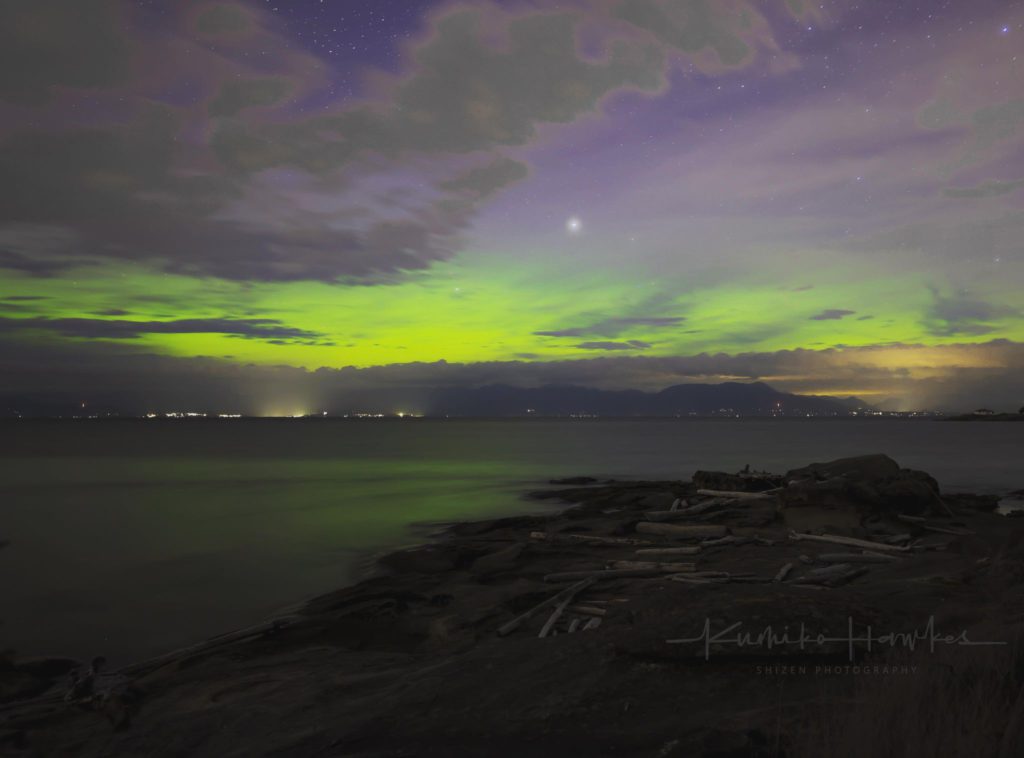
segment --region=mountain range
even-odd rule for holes
[[[572,415],[627,416],[824,416],[847,415],[851,410],[870,407],[860,399],[800,395],[781,392],[762,382],[748,383],[727,382],[718,384],[680,384],[655,392],[632,390],[603,390],[570,385],[552,385],[535,388],[524,388],[498,384],[471,389],[461,388],[438,391],[428,402],[427,415],[468,416],[568,416]]]

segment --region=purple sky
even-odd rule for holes
[[[6,192],[0,217],[0,350],[10,377],[0,391],[11,408],[25,392],[133,394],[131,381],[114,392],[104,371],[75,374],[83,353],[143,378],[154,364],[186,385],[198,374],[279,389],[281,368],[299,396],[316,376],[317,397],[344,395],[352,378],[386,372],[411,386],[553,381],[653,388],[683,381],[762,380],[793,391],[850,394],[898,408],[1021,404],[1024,320],[1019,293],[1024,275],[1024,5],[1004,2],[915,3],[710,0],[442,1],[244,0],[25,2],[6,5],[0,33],[0,172]]]

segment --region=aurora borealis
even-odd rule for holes
[[[135,410],[203,404],[251,413],[307,412],[349,392],[384,386],[414,398],[422,387],[560,383],[652,389],[689,381],[761,380],[785,391],[855,396],[889,408],[1020,406],[1024,382],[1024,5],[1009,2],[811,3],[800,0],[638,0],[129,2],[9,0],[0,4],[0,413],[10,413],[27,399],[103,403]]]

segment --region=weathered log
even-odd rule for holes
[[[211,652],[221,647],[251,639],[255,639],[277,633],[299,621],[302,617],[297,614],[290,614],[232,632],[216,636],[198,643],[182,648],[121,668],[118,673],[124,675],[140,675],[171,662],[180,663]]]
[[[601,570],[591,570],[560,572],[549,574],[543,577],[545,582],[557,582],[574,581],[588,578],[596,580],[622,578],[638,578],[658,576],[665,572],[658,569],[603,569]]]
[[[676,498],[673,502],[670,510],[675,511],[679,509],[682,505],[684,501],[680,498]]]
[[[706,518],[716,518],[718,513],[709,513],[731,502],[726,500],[713,500],[690,506],[675,508],[668,510],[658,510],[645,512],[644,516],[647,520],[656,522],[671,521],[681,521],[697,517],[702,515]]]
[[[725,536],[728,531],[726,527],[721,525],[683,525],[665,524],[650,522],[638,522],[635,529],[638,533],[660,535],[672,537],[695,539]]]
[[[673,555],[692,555],[701,552],[701,546],[688,546],[686,547],[656,548],[642,548],[635,551],[638,556]]]
[[[670,574],[667,578],[673,581],[681,582],[691,584],[724,584],[730,581],[729,577],[696,577],[690,574]]]
[[[803,555],[798,556],[798,560],[802,563],[806,565],[810,565],[814,563],[814,559],[809,556],[801,554]]]
[[[581,621],[579,618],[574,618],[570,623],[568,630],[569,635],[570,634],[575,632]]]
[[[602,620],[596,617],[591,619],[583,626],[582,630],[585,631],[596,629],[600,626]]]
[[[813,569],[803,576],[796,580],[827,578],[844,574],[855,568],[849,564],[842,563],[819,568]]]
[[[697,494],[707,496],[737,500],[770,500],[774,499],[773,495],[767,492],[754,492],[734,491],[703,489],[698,489]]]
[[[867,572],[866,568],[858,568],[848,563],[846,564],[836,564],[822,568],[812,570],[805,575],[794,580],[797,584],[822,584],[832,587],[836,587],[849,582]]]
[[[733,535],[729,535],[720,538],[708,539],[701,542],[700,546],[702,549],[706,547],[714,547],[732,544],[743,544],[740,539]]]
[[[612,562],[610,567],[614,569],[656,569],[664,571],[678,572],[695,571],[695,564],[691,562],[666,562],[644,561],[620,560]]]
[[[677,521],[683,521],[696,515],[688,510],[675,509],[671,510],[651,511],[644,512],[644,518],[650,521],[656,522]]]
[[[773,582],[778,583],[784,582],[787,576],[794,566],[794,563],[791,562],[784,565],[778,572],[774,577]]]
[[[644,513],[644,518],[649,521],[660,522],[680,520],[684,520],[690,516],[684,511],[673,509],[672,510],[654,511],[648,511]]]
[[[703,548],[730,545],[740,546],[750,544],[755,544],[767,546],[771,546],[775,544],[774,540],[764,538],[754,535],[740,536],[730,535],[723,538],[703,540],[699,546]]]
[[[976,534],[970,529],[956,527],[942,526],[927,522],[927,520],[923,518],[900,514],[896,517],[902,521],[914,524],[920,528],[929,531],[960,536]]]
[[[577,594],[588,587],[597,580],[592,577],[587,577],[575,584],[558,592],[532,608],[503,625],[497,630],[498,636],[504,636],[515,630],[534,615],[548,607],[561,603],[563,599],[567,598],[571,601]]]
[[[806,533],[799,533],[792,531],[789,534],[789,538],[794,541],[799,541],[803,540],[823,542],[870,549],[881,551],[906,552],[910,549],[905,547],[859,539],[827,534],[817,535]]]
[[[732,500],[717,498],[700,503],[698,503],[677,509],[679,513],[689,516],[703,513],[721,507],[732,504]]]
[[[824,553],[818,555],[818,560],[828,563],[834,564],[851,563],[869,563],[873,564],[898,562],[900,560],[899,556],[865,552],[863,553]]]
[[[631,538],[625,538],[605,537],[596,535],[574,534],[563,534],[534,531],[530,533],[531,539],[556,543],[575,544],[584,543],[598,545],[651,545],[650,541]]]
[[[573,598],[572,596],[567,596],[558,603],[550,616],[542,627],[538,635],[539,638],[544,638],[553,629],[555,624],[564,612]]]
[[[607,613],[606,609],[588,605],[572,605],[567,608],[568,612],[586,616],[599,617],[604,617]]]
[[[876,541],[879,541],[891,545],[897,545],[911,541],[911,535],[907,533],[902,534],[878,536]]]

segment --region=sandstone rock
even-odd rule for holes
[[[501,550],[481,556],[471,564],[470,569],[474,574],[490,574],[514,568],[524,548],[522,544],[515,544]]]
[[[852,509],[910,513],[920,513],[940,508],[938,482],[924,472],[902,468],[886,455],[867,455],[814,464],[788,472],[785,476],[788,485],[778,496],[783,509],[798,507],[816,507],[828,509]]]
[[[674,493],[666,491],[664,492],[654,492],[643,496],[636,504],[640,507],[651,510],[669,510],[677,497]]]
[[[402,573],[408,572],[415,573],[438,573],[448,571],[455,568],[458,556],[452,551],[432,546],[428,546],[390,553],[379,560],[381,564],[394,571]]]
[[[863,482],[876,482],[897,477],[901,470],[897,462],[882,453],[839,459],[824,463],[814,463],[807,466],[789,471],[785,476],[786,481],[799,480],[810,480],[819,481],[840,477]]]
[[[764,472],[750,472],[746,471],[733,474],[716,471],[696,471],[693,476],[693,482],[697,489],[702,489],[749,492],[759,492],[780,487],[783,483],[782,477]]]

